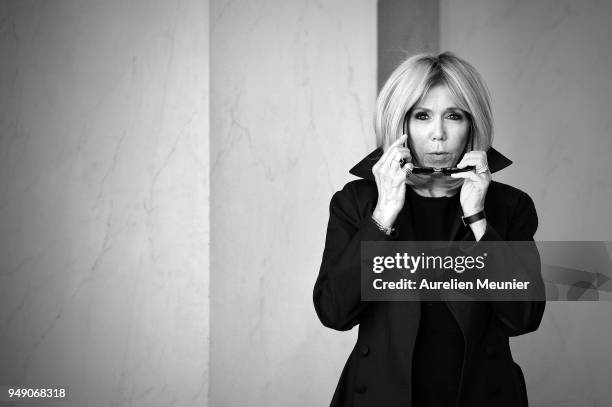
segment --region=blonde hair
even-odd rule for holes
[[[385,150],[402,135],[405,117],[417,103],[423,99],[430,89],[438,85],[446,86],[460,109],[466,112],[469,119],[470,125],[466,151],[478,150],[487,151],[492,142],[493,132],[493,125],[489,91],[483,79],[471,64],[450,52],[444,52],[438,55],[423,53],[408,58],[393,71],[378,95],[374,120],[377,145]],[[417,184],[424,183],[431,178],[413,175],[409,178]]]

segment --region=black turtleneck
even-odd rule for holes
[[[463,336],[455,319],[444,301],[421,301],[421,317],[413,359],[413,404],[418,407],[441,406],[455,406],[462,366],[464,348]],[[422,197],[408,187],[407,198],[409,202],[416,241],[449,241],[452,227],[460,207],[459,192],[451,197]]]

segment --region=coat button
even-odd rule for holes
[[[496,351],[495,347],[491,345],[487,345],[485,349],[486,354],[490,357],[491,357],[495,356],[496,352]]]
[[[369,346],[364,344],[360,346],[359,352],[361,356],[367,356],[369,353]]]
[[[366,392],[366,386],[364,384],[360,384],[355,386],[355,392],[359,394],[362,394]]]

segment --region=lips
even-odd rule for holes
[[[425,161],[430,165],[435,166],[433,167],[445,166],[450,163],[451,154],[447,152],[432,152],[430,153],[426,153],[425,157]]]

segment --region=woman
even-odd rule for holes
[[[379,147],[350,170],[361,179],[350,182],[332,197],[324,253],[313,296],[316,312],[324,326],[343,331],[359,325],[358,340],[346,363],[331,403],[332,406],[527,406],[527,394],[521,368],[512,361],[508,338],[534,331],[539,326],[545,305],[538,258],[535,295],[523,302],[361,302],[360,249],[362,241],[419,240],[532,241],[538,222],[533,202],[527,194],[515,188],[491,180],[491,173],[510,165],[510,161],[491,148],[492,116],[487,89],[478,72],[467,62],[447,52],[437,56],[422,54],[407,59],[392,74],[379,94],[375,119],[375,130]],[[450,167],[455,169],[442,173],[430,170]]]

